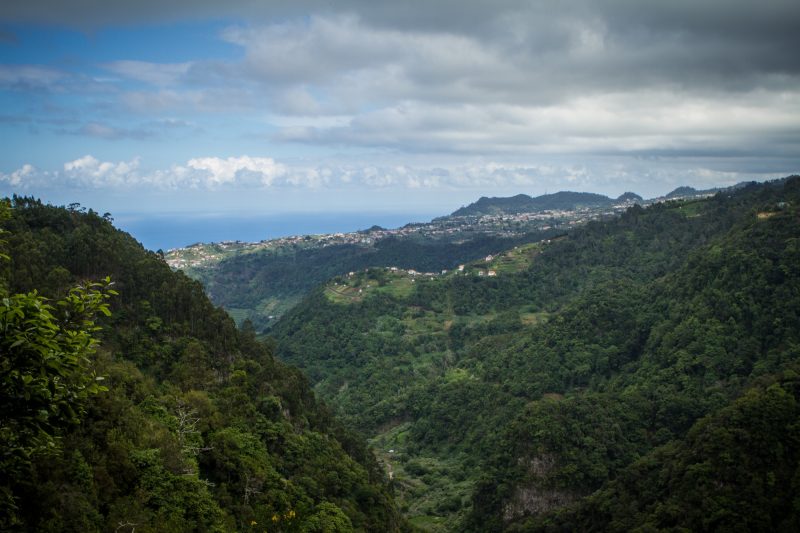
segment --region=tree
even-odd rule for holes
[[[0,420],[0,468],[5,478],[0,486],[1,507],[13,513],[14,505],[13,487],[18,479],[24,479],[33,459],[38,455],[58,453],[61,434],[67,428],[80,422],[88,399],[106,389],[92,369],[90,358],[97,344],[94,334],[99,328],[94,324],[97,314],[110,315],[106,301],[115,292],[110,287],[113,283],[107,278],[99,283],[91,283],[73,288],[63,299],[51,303],[36,292],[7,296],[0,301]],[[13,514],[6,516],[0,510],[0,526],[13,524]]]
[[[352,524],[346,514],[336,505],[329,502],[323,502],[317,508],[315,513],[307,520],[302,524],[301,531],[305,533],[346,533],[354,531]]]

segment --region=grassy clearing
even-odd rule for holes
[[[383,292],[388,294],[397,298],[404,298],[409,296],[413,291],[416,282],[411,277],[398,275],[391,275],[390,281],[384,286],[379,286],[375,288],[376,292]]]
[[[428,281],[428,276],[412,275],[402,270],[393,271],[388,269],[374,268],[364,272],[359,272],[337,277],[326,285],[325,294],[331,301],[341,304],[347,304],[361,301],[368,295],[381,293],[390,295],[397,298],[404,298],[412,294],[416,283],[424,283]]]

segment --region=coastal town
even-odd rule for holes
[[[631,202],[621,202],[612,206],[599,208],[585,207],[572,210],[548,210],[528,213],[483,215],[477,216],[450,216],[437,218],[427,223],[415,223],[392,229],[375,226],[368,229],[345,233],[288,236],[256,242],[226,241],[215,243],[198,243],[168,251],[165,255],[165,260],[173,269],[192,270],[211,266],[226,258],[238,255],[284,249],[320,248],[348,244],[368,247],[385,238],[449,239],[457,242],[462,236],[465,240],[479,234],[500,237],[513,237],[536,231],[555,229],[565,230],[592,220],[599,220],[616,216],[631,206]]]

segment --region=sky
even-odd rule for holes
[[[0,7],[0,195],[29,194],[57,204],[77,202],[103,213],[278,213],[382,211],[445,214],[482,196],[535,195],[563,190],[596,192],[614,196],[630,190],[648,198],[661,195],[683,184],[703,188],[781,177],[800,172],[800,4],[797,0],[575,0],[545,1],[518,0],[358,1],[160,0],[5,0]]]

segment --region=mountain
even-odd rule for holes
[[[693,196],[702,193],[696,189],[692,187],[686,186],[680,186],[669,193],[664,197],[668,198],[672,198],[688,196]],[[711,190],[707,192],[715,192],[715,190]],[[706,192],[705,190],[701,192]]]
[[[531,213],[550,210],[573,210],[586,207],[605,207],[613,205],[614,201],[607,197],[599,194],[580,192],[562,191],[556,193],[533,197],[524,194],[520,194],[512,197],[481,197],[478,201],[454,211],[450,216],[457,217],[508,214]]]
[[[680,186],[663,197],[667,199],[700,197],[712,195],[720,191],[731,192],[751,185],[757,182],[740,182],[732,186],[721,188],[714,188],[699,190],[689,186]]]
[[[246,531],[267,528],[289,531],[396,531],[407,527],[397,513],[384,472],[362,439],[344,428],[315,397],[302,373],[274,358],[271,346],[258,342],[251,327],[240,331],[224,311],[211,304],[199,283],[171,270],[159,255],[144,250],[138,243],[92,211],[52,207],[27,197],[0,204],[0,240],[0,320],[3,361],[0,370],[0,499],[0,528],[4,531]],[[87,283],[110,275],[114,285]]]
[[[536,531],[661,529],[724,530],[798,529],[800,515],[795,505],[795,474],[800,468],[798,373],[800,369],[800,176],[763,184],[751,184],[704,198],[630,207],[621,217],[587,224],[557,238],[521,244],[436,276],[382,268],[339,276],[315,290],[271,329],[279,357],[306,370],[316,392],[351,426],[367,434],[392,474],[397,497],[411,524],[453,531]]]
[[[625,192],[616,199],[616,202],[623,203],[633,203],[642,202],[643,198],[637,194],[632,192]]]

